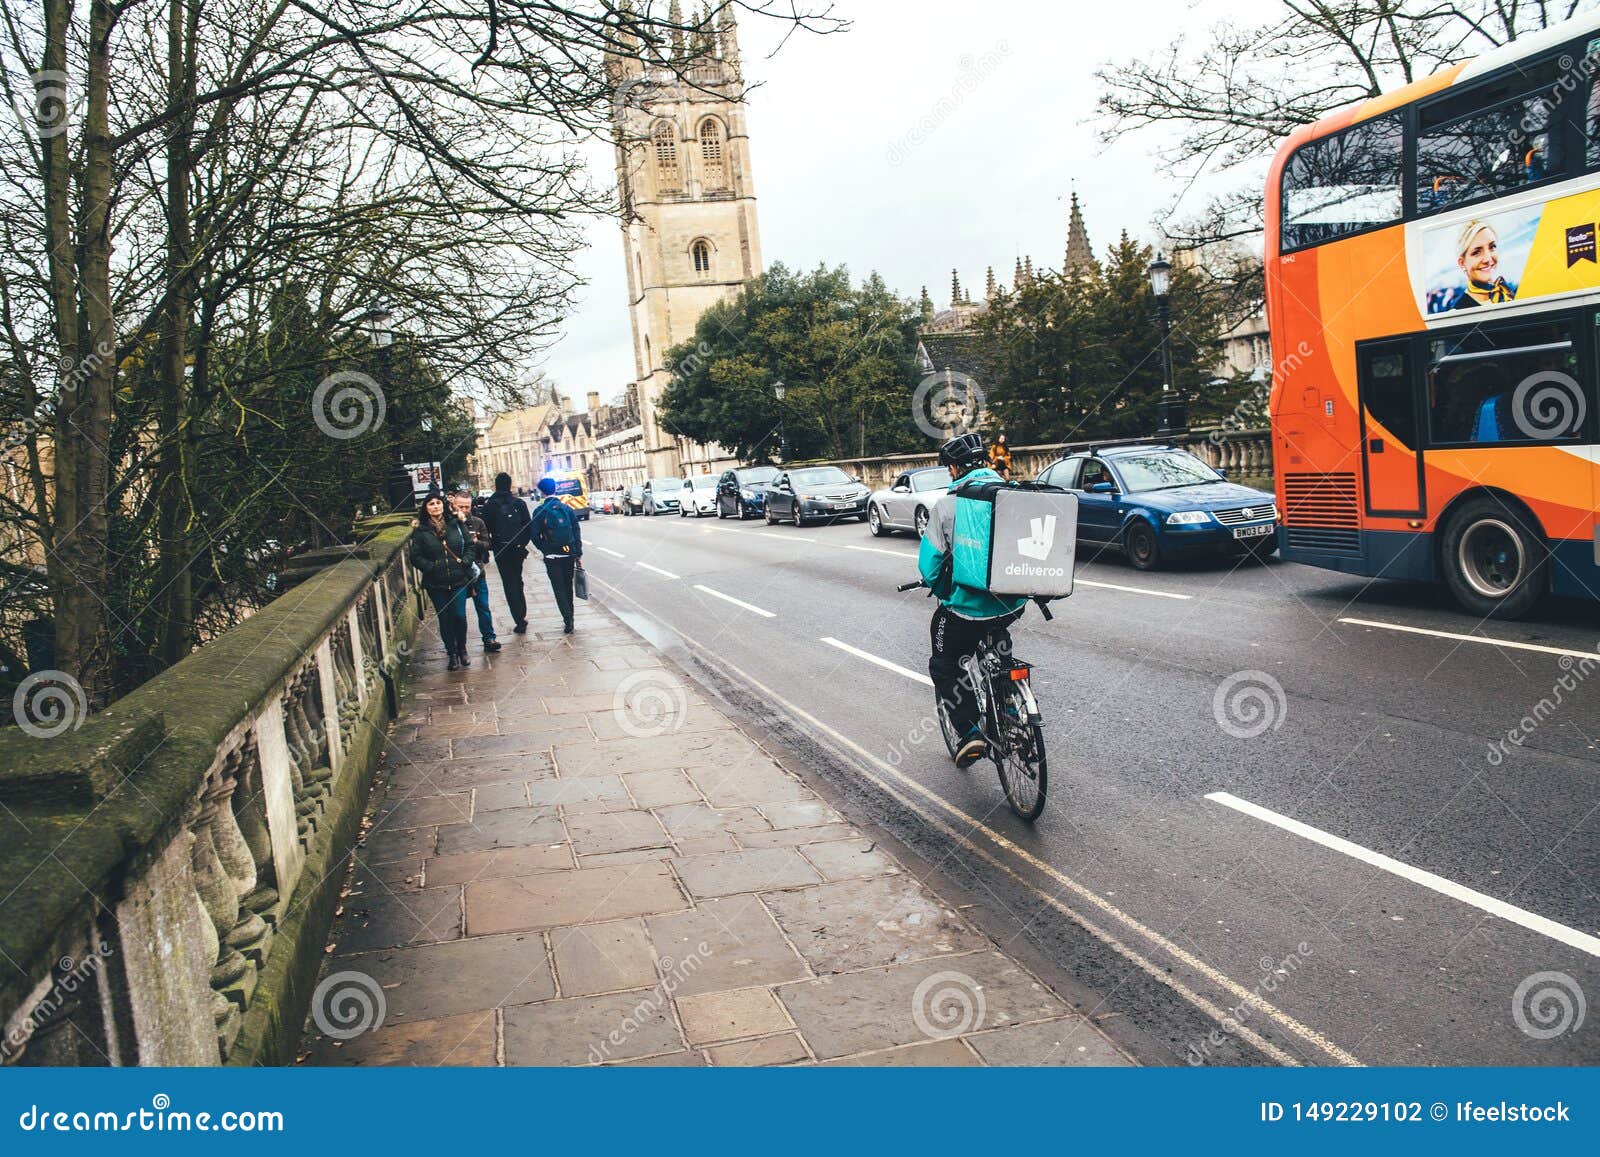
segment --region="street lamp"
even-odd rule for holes
[[[1168,397],[1173,387],[1174,376],[1170,337],[1170,287],[1172,266],[1158,250],[1155,260],[1148,267],[1151,289],[1156,301],[1158,323],[1160,331],[1160,354],[1162,374],[1162,397],[1157,403],[1157,435],[1164,435],[1176,432],[1185,425],[1185,408],[1180,400]]]
[[[428,439],[430,459],[437,467],[438,472],[436,480],[441,494],[444,494],[444,487],[443,463],[438,459],[436,439],[432,437],[434,430],[434,423],[431,416],[423,416],[420,420],[420,427],[424,434],[429,435]]]
[[[789,457],[789,449],[787,437],[784,409],[782,404],[786,394],[786,387],[782,380],[775,382],[773,389],[775,397],[779,404],[780,461],[787,464]]]

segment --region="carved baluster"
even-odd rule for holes
[[[249,752],[242,746],[229,754],[221,773],[216,778],[213,836],[219,858],[235,888],[238,912],[236,921],[225,937],[226,944],[245,956],[256,967],[264,960],[271,931],[260,915],[250,908],[246,900],[257,891],[257,860],[239,825],[234,801],[245,784],[244,769],[248,766]]]
[[[242,897],[242,906],[260,917],[269,924],[275,923],[279,894],[277,886],[258,749],[253,734],[240,750],[241,759],[237,785],[230,801],[241,837],[252,859],[255,885],[252,891]]]
[[[199,925],[208,958],[214,962],[210,968],[211,1008],[220,1051],[225,1057],[239,1028],[243,1000],[236,1004],[224,991],[235,988],[250,971],[249,964],[239,952],[225,944],[225,936],[237,921],[238,898],[217,854],[211,831],[213,807],[202,796],[193,803],[187,820],[192,839],[190,853],[197,902],[202,916]]]

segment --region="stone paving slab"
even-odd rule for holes
[[[501,632],[505,650],[450,673],[431,622],[425,630],[336,922],[326,974],[358,973],[384,997],[381,1021],[347,1042],[324,1038],[309,1024],[304,1059],[313,1064],[720,1066],[837,1064],[910,1065],[1122,1064],[1128,1058],[877,843],[774,759],[679,673],[593,604],[578,607],[576,634],[564,637],[541,583],[530,574],[530,633]],[[667,718],[630,715],[627,689],[643,676],[672,690]],[[496,617],[508,622],[497,581],[490,582]]]

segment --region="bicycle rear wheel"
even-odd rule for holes
[[[999,740],[992,754],[1008,804],[1019,818],[1032,823],[1042,812],[1047,792],[1048,778],[1047,759],[1041,725],[1027,718],[1024,701],[1018,692],[1012,691],[1003,702],[999,724]]]
[[[955,756],[961,739],[950,716],[946,703],[942,697],[936,697],[936,712],[942,735],[952,758]]]

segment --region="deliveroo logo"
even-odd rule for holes
[[[1056,525],[1056,517],[1054,514],[1031,518],[1031,534],[1017,541],[1018,552],[1025,557],[1041,561],[1048,559],[1053,545]]]

